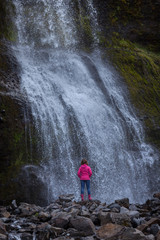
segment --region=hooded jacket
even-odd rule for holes
[[[81,165],[79,169],[77,175],[78,173],[78,177],[81,179],[79,180],[90,180],[91,174],[92,176],[92,171],[90,167],[88,165],[84,164],[82,165]]]

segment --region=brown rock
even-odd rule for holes
[[[132,228],[128,228],[128,230],[127,228],[125,232],[124,230],[124,232],[118,239],[118,240],[122,239],[120,240],[147,240],[146,236],[140,231],[136,229]]]
[[[10,218],[8,217],[10,217],[10,213],[5,209],[7,208],[0,208],[0,217]]]
[[[71,202],[74,198],[74,194],[68,194],[64,195],[60,195],[59,198],[60,201],[69,202]]]
[[[116,224],[125,226],[130,227],[131,225],[131,221],[130,217],[126,214],[115,213],[111,212],[110,213],[102,212],[101,212],[98,217],[99,217],[99,219],[101,223],[101,225],[103,225],[109,223],[114,223]]]
[[[129,208],[129,199],[127,198],[122,198],[124,199],[115,200],[115,203],[119,204],[119,205],[124,207]]]
[[[149,221],[144,224],[141,225],[137,227],[137,229],[143,232],[150,226],[153,224],[160,224],[160,219],[158,218],[151,218]]]
[[[66,229],[68,227],[69,221],[68,219],[59,217],[58,218],[52,219],[52,223],[55,227],[62,228]]]
[[[125,231],[125,227],[115,224],[110,223],[105,225],[104,225],[101,227],[100,227],[99,231],[98,229],[96,234],[98,238],[103,239],[107,239],[114,238],[114,237],[116,238],[120,235]]]
[[[53,227],[53,225],[50,229],[50,231],[52,234],[53,232],[55,236],[58,236],[65,232],[65,230],[61,228]]]
[[[34,205],[36,204],[21,203],[21,204],[18,209],[19,209],[21,213],[20,216],[23,217],[31,216],[31,215],[35,214],[41,210],[41,207]]]
[[[156,193],[152,196],[155,198],[156,198],[160,199],[160,192]]]
[[[51,219],[51,215],[45,212],[41,212],[38,214],[38,218],[42,221],[44,222],[50,220]]]
[[[45,222],[46,223],[43,223],[37,226],[37,230],[40,231],[45,231],[51,228],[51,225]]]
[[[79,217],[79,216],[75,218],[71,218],[70,221],[71,226],[77,230],[81,232],[83,232],[84,236],[86,236],[93,235],[95,232],[95,227],[92,221],[91,220],[91,219],[84,217]]]
[[[7,240],[7,236],[3,234],[0,233],[0,240]]]

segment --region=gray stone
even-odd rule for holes
[[[132,204],[129,206],[129,210],[133,211],[137,211],[137,209],[136,205]]]
[[[123,207],[121,207],[120,212],[121,214],[125,214],[123,213],[128,214],[129,212],[129,210],[127,208]]]
[[[55,237],[57,237],[66,232],[65,231],[64,229],[51,226],[50,229],[50,233]]]
[[[160,226],[157,224],[152,224],[150,228],[150,233],[154,235],[155,236],[156,236],[160,229]]]
[[[29,233],[22,233],[21,236],[21,238],[19,239],[24,240],[33,240],[33,235]]]
[[[60,195],[59,198],[60,201],[69,202],[73,200],[74,198],[74,194],[68,194],[64,195]]]
[[[107,207],[111,210],[115,208],[120,212],[121,206],[120,205],[116,203],[113,203],[111,204]]]
[[[48,221],[51,219],[51,215],[45,212],[40,212],[38,215],[39,220],[43,222]]]
[[[116,213],[110,212],[112,213],[106,213],[102,212],[98,215],[99,221],[100,219],[101,225],[103,225],[109,223],[113,223],[129,227],[131,226],[131,221],[130,217],[125,214]]]
[[[136,229],[131,228],[127,228],[123,233],[120,238],[117,239],[120,240],[118,239],[124,240],[147,240],[146,236],[140,231]]]
[[[38,206],[34,205],[36,204],[21,203],[18,209],[19,209],[21,213],[20,214],[21,217],[25,217],[30,216],[37,213],[37,212],[41,211],[42,208]]]
[[[149,235],[147,235],[146,238],[148,240],[155,240],[155,236],[151,234]]]
[[[18,207],[17,206],[16,200],[13,200],[11,204],[12,209],[14,210]]]
[[[80,231],[74,228],[71,228],[67,229],[65,236],[68,237],[69,237],[70,240],[70,237],[73,237],[77,239],[78,237],[78,239],[85,236],[85,233],[82,231]]]
[[[117,237],[123,233],[125,229],[124,227],[116,224],[109,223],[109,224],[104,225],[100,227],[101,228],[97,230],[96,234],[98,238],[103,239],[118,239]]]
[[[132,225],[134,228],[135,228],[142,224],[145,224],[146,223],[145,218],[133,218],[131,219]]]
[[[95,232],[95,227],[92,221],[91,220],[91,219],[84,217],[79,217],[79,216],[75,218],[71,218],[70,221],[70,225],[77,230],[81,232],[83,232],[84,235],[82,236],[86,236],[93,235]]]
[[[151,218],[149,221],[144,224],[141,225],[136,228],[143,232],[149,227],[153,224],[160,224],[160,219],[158,218]]]
[[[80,214],[80,215],[84,217],[88,217],[89,219],[90,215],[90,214],[88,210],[82,210]]]
[[[4,223],[0,220],[0,234],[6,234],[6,228]]]
[[[140,215],[138,211],[130,211],[126,214],[131,218],[139,218]]]

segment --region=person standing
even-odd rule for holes
[[[88,165],[88,163],[86,159],[82,159],[80,169],[79,167],[78,174],[77,172],[79,179],[80,177],[81,185],[81,199],[83,202],[84,198],[84,190],[86,184],[88,195],[88,199],[91,200],[92,200],[91,196],[90,187],[90,178],[92,174],[92,170],[91,169]]]

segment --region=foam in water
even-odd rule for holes
[[[80,163],[82,157],[86,157],[93,171],[91,190],[94,197],[104,201],[110,202],[117,198],[128,197],[133,201],[143,202],[152,192],[150,181],[149,171],[158,159],[158,157],[152,148],[144,142],[143,135],[143,130],[139,121],[136,117],[127,97],[127,90],[122,81],[117,74],[106,62],[101,59],[101,53],[97,48],[96,31],[93,31],[96,49],[89,54],[76,50],[80,41],[77,28],[70,7],[70,1],[40,0],[34,1],[34,4],[29,1],[23,3],[19,0],[14,0],[17,13],[17,26],[19,37],[19,41],[17,44],[17,57],[23,69],[22,75],[21,90],[27,97],[27,101],[30,103],[37,130],[40,136],[39,146],[42,160],[41,164],[43,171],[36,172],[46,184],[48,191],[48,202],[62,193],[74,193],[78,199],[80,189],[77,173]],[[92,1],[86,1],[91,21],[94,28],[98,26],[97,20],[93,21],[97,13]],[[158,173],[153,176],[155,183],[159,182]],[[79,7],[81,3],[79,0]],[[74,51],[71,50],[73,46]]]

